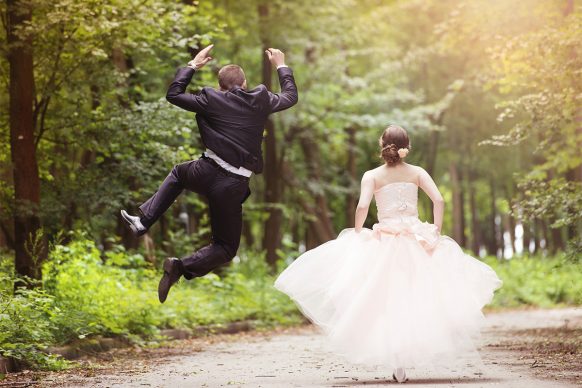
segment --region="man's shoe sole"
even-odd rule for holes
[[[131,221],[127,218],[126,217],[123,210],[121,211],[121,215],[124,220],[128,225],[133,233],[138,237],[142,236],[143,235],[148,231],[146,230],[140,232]]]
[[[172,258],[166,258],[164,261],[163,265],[163,269],[164,273],[162,278],[160,281],[158,288],[158,295],[160,303],[164,303],[168,296],[171,285],[169,286],[165,296],[163,299],[161,294],[160,287],[162,283],[163,280],[167,278],[167,282],[170,282],[170,276],[172,268],[172,262],[173,262]]]

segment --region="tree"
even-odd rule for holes
[[[15,265],[16,273],[36,279],[41,277],[38,261],[43,253],[38,248],[42,248],[42,236],[39,232],[40,228],[40,219],[38,215],[38,208],[40,204],[40,182],[35,143],[33,106],[34,96],[33,54],[32,39],[26,28],[32,19],[32,10],[30,2],[17,0],[8,0],[6,10],[8,49],[8,59],[10,70],[9,102],[10,106],[10,140],[14,187],[14,205],[13,209],[14,229]]]

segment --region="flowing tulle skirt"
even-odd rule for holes
[[[365,229],[358,233],[351,229],[344,230],[337,238],[301,255],[278,277],[274,287],[290,296],[310,320],[321,328],[329,338],[333,348],[352,362],[397,367],[408,367],[445,364],[457,359],[463,354],[477,356],[475,341],[484,318],[481,308],[492,300],[494,290],[501,286],[501,282],[492,269],[480,261],[465,254],[454,240],[437,234],[435,226],[415,220],[405,225],[376,224],[374,230]]]

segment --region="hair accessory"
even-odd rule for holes
[[[401,148],[399,149],[398,150],[398,154],[400,158],[404,158],[408,155],[409,151],[409,149],[407,148]]]

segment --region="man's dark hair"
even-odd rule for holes
[[[221,68],[218,74],[218,79],[220,88],[227,91],[232,89],[236,87],[242,87],[245,81],[245,75],[243,69],[237,65],[231,64],[225,66]]]

